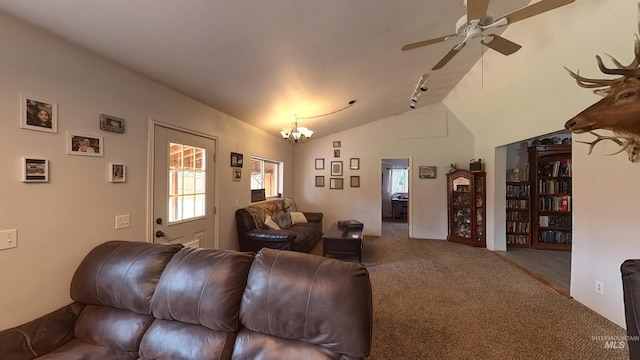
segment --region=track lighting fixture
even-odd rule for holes
[[[424,92],[428,91],[427,82],[427,75],[425,74],[423,75],[422,75],[412,95],[411,100],[409,107],[412,109],[415,109],[418,99],[422,92]]]

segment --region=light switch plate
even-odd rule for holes
[[[115,217],[115,228],[117,229],[121,229],[130,227],[130,217],[129,213],[124,215],[119,215]]]
[[[15,248],[17,247],[17,229],[10,229],[12,230],[8,230],[0,231],[0,250]]]

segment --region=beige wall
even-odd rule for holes
[[[633,56],[634,34],[638,31],[636,2],[612,0],[580,0],[569,6],[555,11],[552,17],[539,16],[516,24],[505,31],[504,36],[523,45],[520,51],[508,57],[489,52],[485,54],[483,63],[479,63],[459,84],[444,102],[475,135],[475,156],[490,159],[487,164],[489,191],[489,223],[494,225],[488,232],[488,238],[497,242],[488,244],[490,248],[504,248],[504,162],[503,155],[506,144],[563,129],[566,120],[599,99],[588,90],[579,87],[563,68],[564,65],[586,77],[604,78],[596,66],[595,55],[607,53],[615,56],[623,63],[630,63]],[[619,268],[624,259],[640,257],[637,229],[633,221],[640,198],[637,183],[640,173],[640,165],[628,162],[625,154],[610,157],[604,155],[614,150],[611,144],[599,144],[592,155],[587,155],[588,146],[575,142],[591,139],[592,135],[573,135],[573,253],[571,283],[571,295],[577,300],[618,324],[624,326],[623,302]],[[595,280],[604,282],[604,296],[595,292]]]
[[[243,153],[247,157],[255,155],[285,162],[285,168],[293,169],[293,148],[281,140],[160,85],[32,28],[0,13],[0,151],[2,155],[0,177],[0,230],[18,228],[18,245],[16,249],[0,251],[0,273],[8,275],[0,277],[0,330],[24,322],[69,302],[69,282],[78,263],[90,249],[99,243],[113,239],[145,241],[147,224],[147,137],[148,117],[217,137],[218,147],[216,204],[218,208],[219,247],[237,248],[234,214],[236,199],[240,207],[250,203],[249,170],[245,165],[241,182],[233,182],[228,157],[231,151]],[[19,93],[58,102],[58,134],[19,129]],[[82,132],[104,137],[104,157],[80,157],[66,154],[66,131]],[[43,184],[25,184],[20,181],[20,160],[22,156],[42,157],[50,160],[50,182]],[[126,119],[126,133],[117,134],[100,131],[98,125],[100,112]],[[109,162],[121,162],[127,165],[127,183],[108,183],[107,168]],[[114,217],[120,214],[131,214],[131,228],[114,230]],[[293,176],[290,170],[285,177],[284,196],[293,194]]]

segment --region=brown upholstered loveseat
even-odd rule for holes
[[[255,204],[236,210],[236,221],[239,244],[239,250],[244,251],[257,252],[263,247],[304,252],[311,252],[322,239],[322,226],[323,214],[319,212],[302,212],[307,222],[298,223],[292,222],[291,214],[298,211],[295,202],[291,199],[277,199]],[[279,229],[271,229],[265,222],[267,215],[278,224]]]
[[[11,360],[35,359],[60,360],[82,359],[87,360],[165,359],[178,360],[232,359],[364,359],[371,349],[372,315],[371,291],[368,271],[360,265],[297,252],[263,249],[257,255],[227,250],[202,249],[138,242],[111,241],[98,246],[91,251],[78,267],[71,283],[72,304],[26,324],[0,332],[0,359]]]

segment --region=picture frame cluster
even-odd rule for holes
[[[341,190],[344,189],[344,180],[343,176],[345,176],[344,163],[342,160],[331,160],[329,164],[329,189]],[[333,159],[339,159],[342,155],[341,151],[342,145],[342,141],[332,141],[333,153]],[[349,165],[348,171],[355,171],[360,170],[360,158],[349,158],[348,166]],[[350,175],[349,184],[351,188],[360,188],[360,175]],[[314,166],[315,170],[325,170],[325,158],[315,158]],[[325,175],[315,175],[315,187],[325,187]]]
[[[19,127],[22,129],[43,132],[53,134],[58,134],[59,125],[58,112],[58,104],[54,101],[21,93],[19,97],[20,101],[20,112]],[[66,154],[79,156],[104,157],[104,150],[105,146],[104,137],[94,134],[72,131],[65,131]],[[49,159],[36,156],[23,156],[21,160],[22,175],[21,180],[26,183],[39,182],[49,182]],[[125,119],[105,114],[99,114],[99,128],[104,131],[120,134],[125,133]],[[108,163],[107,181],[115,183],[126,182],[126,165],[121,163]]]

